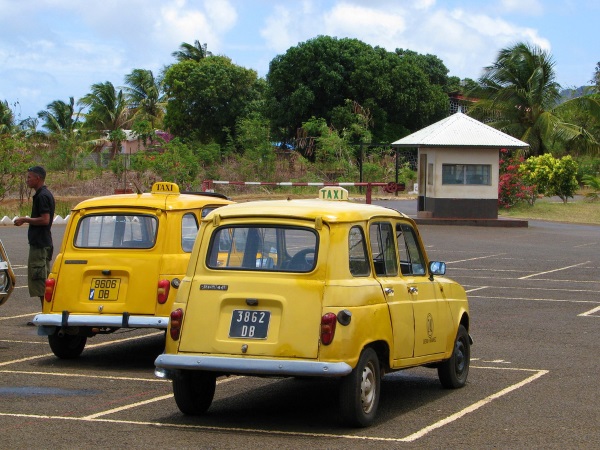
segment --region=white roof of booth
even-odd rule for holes
[[[403,147],[473,147],[496,148],[521,148],[530,147],[528,144],[487,125],[460,112],[457,113],[392,143],[392,146]]]

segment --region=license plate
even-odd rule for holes
[[[256,339],[265,339],[267,336],[270,319],[270,311],[258,310],[234,310],[232,315],[229,333],[229,337],[233,338]]]
[[[91,282],[89,294],[89,300],[117,300],[119,292],[120,284],[121,280],[116,278],[93,278]]]

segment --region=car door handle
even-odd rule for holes
[[[409,288],[408,286],[408,293],[411,294],[418,294],[418,288],[414,286],[410,286]]]
[[[385,294],[390,296],[394,294],[394,290],[393,289],[388,287],[384,289]]]

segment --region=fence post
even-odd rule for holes
[[[366,196],[366,204],[371,204],[371,201],[372,187],[371,183],[367,183]]]

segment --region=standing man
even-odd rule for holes
[[[45,282],[50,271],[50,263],[53,253],[53,244],[51,230],[55,209],[55,201],[52,194],[45,185],[46,170],[40,166],[35,166],[28,169],[26,179],[27,186],[36,191],[33,197],[31,217],[18,217],[14,219],[14,225],[19,226],[25,223],[29,224],[28,233],[29,248],[28,267],[28,285],[30,297],[39,297],[42,307],[45,290]]]

